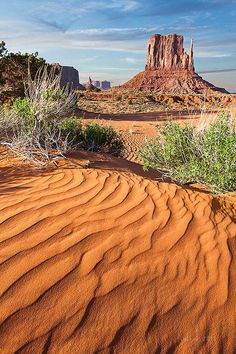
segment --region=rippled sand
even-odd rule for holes
[[[1,276],[0,317],[0,341],[1,353],[180,353],[233,353],[236,348],[236,288],[235,284],[236,202],[234,197],[213,196],[201,190],[186,189],[171,183],[157,181],[140,176],[129,169],[121,170],[114,168],[92,167],[88,169],[62,168],[48,172],[31,174],[17,169],[13,175],[7,170],[1,170],[0,199],[0,272]]]

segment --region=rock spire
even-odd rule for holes
[[[182,35],[172,34],[165,35],[155,34],[150,39],[148,44],[146,65],[144,71],[140,73],[123,85],[122,85],[114,89],[126,89],[152,91],[174,94],[197,93],[204,94],[217,92],[226,93],[228,92],[224,89],[215,87],[215,86],[201,78],[195,71],[193,49],[193,40],[191,40],[189,53],[186,53],[184,49],[184,39]]]

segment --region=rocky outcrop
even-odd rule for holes
[[[104,80],[106,81],[92,81],[93,86],[99,89],[104,91],[105,90],[109,90],[111,87],[111,82],[109,81]]]
[[[57,63],[58,64],[53,64],[54,67],[58,69],[61,73],[61,79],[60,83],[62,87],[68,85],[69,85],[75,89],[84,90],[85,90],[84,86],[80,84],[79,79],[79,72],[74,67],[68,66],[61,66],[61,65]]]
[[[83,84],[86,89],[86,90],[91,91],[96,91],[96,89],[104,91],[107,90],[111,89],[111,82],[109,81],[104,81],[92,80],[89,76],[89,80],[85,83]]]
[[[166,36],[162,36],[158,34],[151,37],[149,42],[148,49],[147,61],[145,70],[184,70],[188,70],[194,73],[193,54],[193,43],[191,40],[190,49],[190,54],[184,53],[183,40],[184,42],[183,36],[179,35],[173,34]]]
[[[90,76],[89,79],[85,85],[84,85],[87,91],[96,91],[97,87],[96,89],[96,86],[94,86],[93,81]]]
[[[148,46],[147,60],[145,70],[123,85],[115,88],[116,89],[124,89],[153,91],[164,93],[178,94],[193,93],[199,93],[204,94],[220,92],[223,93],[228,93],[225,89],[216,87],[203,79],[195,72],[193,52],[193,41],[191,41],[189,53],[186,53],[183,46],[184,40],[183,36],[174,34],[166,35],[155,34],[150,39]]]

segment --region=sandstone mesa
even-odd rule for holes
[[[165,35],[155,34],[149,39],[146,65],[144,71],[140,73],[124,84],[115,88],[122,90],[136,89],[149,91],[154,90],[157,92],[165,93],[178,94],[194,93],[201,94],[224,93],[228,93],[225,89],[216,87],[212,84],[206,81],[196,73],[194,66],[193,45],[193,41],[191,41],[189,55],[184,50],[184,39],[182,35],[173,34]]]

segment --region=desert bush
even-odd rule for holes
[[[110,154],[119,155],[123,148],[123,140],[120,134],[119,134],[110,126],[106,127],[93,122],[89,122],[84,128],[82,142],[83,140],[82,146],[86,149],[94,151],[100,151],[105,152]]]
[[[164,175],[172,177],[175,180],[183,184],[196,182],[206,184],[214,192],[236,191],[236,129],[235,122],[229,114],[221,114],[212,123],[202,126],[192,126],[188,124],[182,125],[178,123],[170,122],[162,128],[159,135],[155,139],[149,140],[143,145],[140,152],[143,163],[144,169],[152,168],[163,171]]]
[[[76,117],[73,116],[69,118],[64,119],[60,127],[61,128],[62,136],[63,137],[67,139],[71,146],[74,146],[82,142],[83,140],[83,128],[81,119],[79,119]]]
[[[29,72],[28,76],[28,80],[25,86],[25,98],[21,99],[19,98],[15,100],[12,107],[8,108],[2,108],[0,112],[0,134],[1,138],[0,143],[9,147],[13,153],[26,159],[39,166],[43,166],[53,159],[65,153],[70,147],[70,134],[65,135],[65,130],[63,127],[63,121],[66,115],[70,115],[76,106],[76,95],[74,91],[68,87],[61,89],[60,84],[60,74],[56,74],[54,69],[48,71],[48,67],[44,66],[36,74],[33,81]]]
[[[96,123],[91,122],[87,124],[84,130],[84,141],[88,147],[89,148],[91,148],[91,150],[98,150],[99,146],[104,145],[106,141],[105,129],[103,127]]]

